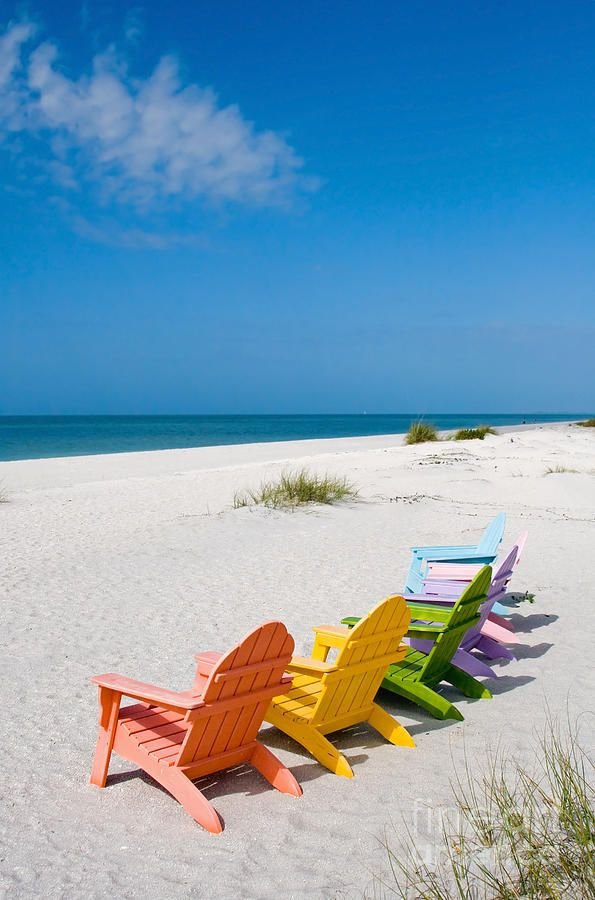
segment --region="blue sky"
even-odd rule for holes
[[[595,3],[590,0],[473,2],[466,0],[246,2],[54,2],[15,4],[0,2],[0,415],[18,413],[581,411],[592,410],[595,373]]]

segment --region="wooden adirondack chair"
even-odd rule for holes
[[[293,775],[256,737],[271,699],[282,687],[291,684],[291,677],[284,673],[295,645],[283,623],[273,621],[256,628],[226,654],[206,653],[198,656],[198,667],[193,690],[176,692],[110,673],[91,678],[99,687],[99,732],[91,774],[91,784],[105,787],[112,750],[144,770],[178,800],[195,820],[213,834],[224,829],[216,811],[191,780],[248,761],[278,790],[298,797],[303,792]],[[119,709],[122,695],[140,702]]]
[[[428,654],[410,647],[404,658],[389,665],[381,685],[385,689],[398,694],[420,705],[434,716],[441,719],[452,718],[463,720],[463,715],[454,705],[435,690],[441,682],[445,681],[458,688],[465,696],[475,698],[490,698],[492,693],[472,676],[452,665],[452,659],[466,632],[479,621],[479,608],[486,598],[491,578],[491,568],[485,565],[451,607],[440,608],[439,604],[410,603],[411,614],[413,619],[407,633],[409,637],[434,640]],[[351,617],[341,620],[347,625],[354,623],[358,620]]]
[[[411,747],[416,745],[404,727],[373,702],[389,662],[403,658],[407,649],[401,642],[409,624],[410,616],[404,598],[392,595],[381,602],[353,628],[323,625],[315,628],[315,641],[311,658],[294,657],[287,669],[294,674],[293,687],[274,698],[264,718],[302,745],[323,765],[339,776],[353,777],[353,772],[345,757],[327,739],[325,735],[361,722],[367,722],[393,744]],[[339,648],[335,662],[327,662],[330,648]]]
[[[424,582],[435,581],[458,581],[467,583],[472,580],[482,567],[482,565],[477,563],[441,562],[430,561],[427,564],[427,571],[424,578]],[[518,537],[514,543],[517,548],[517,554],[515,567],[519,565],[529,533],[525,530]]]
[[[489,614],[494,605],[505,593],[516,565],[518,549],[515,545],[494,574],[487,597],[479,609],[479,621],[469,628],[463,637],[460,645],[452,659],[452,664],[471,675],[480,676],[496,677],[496,673],[480,659],[470,652],[477,649],[491,659],[514,658],[510,650],[484,633]],[[465,586],[463,581],[430,581],[425,583],[426,591],[423,595],[407,595],[407,601],[414,614],[415,603],[435,605],[443,610],[453,606]],[[414,638],[410,642],[411,646],[426,653],[431,649],[432,640]],[[518,638],[505,630],[504,635],[509,644],[518,642]]]
[[[481,565],[469,563],[428,562],[426,574],[424,578],[422,592],[425,594],[430,592],[444,595],[446,592],[457,593],[457,586],[451,582],[469,583],[480,569]],[[482,629],[486,637],[490,637],[495,640],[517,643],[515,639],[507,637],[501,629],[513,632],[515,627],[504,617],[510,614],[509,610],[496,600]],[[523,531],[514,543],[517,548],[515,568],[519,565],[528,536],[528,531]]]
[[[406,591],[413,593],[421,593],[423,580],[427,567],[431,561],[438,562],[455,561],[459,563],[491,564],[495,558],[503,536],[506,520],[506,513],[500,513],[488,524],[477,545],[445,546],[428,546],[412,548],[412,559],[406,583]]]

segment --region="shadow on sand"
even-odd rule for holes
[[[541,627],[544,627],[554,623],[559,619],[559,615],[553,614],[536,613],[524,616],[519,614],[514,614],[508,618],[516,633],[521,634],[527,634]]]
[[[494,696],[506,693],[526,685],[536,680],[534,676],[523,675],[513,676],[502,674],[497,678],[488,682],[489,689]]]
[[[523,645],[515,645],[512,649],[516,660],[529,659],[538,659],[547,653],[554,645],[553,643],[542,642],[542,643],[533,646]]]

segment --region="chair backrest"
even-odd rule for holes
[[[462,645],[464,648],[470,637],[481,630],[481,628],[487,619],[495,603],[505,595],[506,589],[511,578],[517,561],[518,553],[518,547],[515,545],[501,564],[493,576],[486,600],[482,604],[479,611],[479,619],[478,623],[470,628],[463,638]]]
[[[428,683],[435,683],[441,680],[462,640],[467,631],[479,621],[479,607],[486,601],[491,579],[492,571],[490,566],[484,566],[469,585],[465,589],[453,606],[448,621],[432,646],[423,663],[419,675],[419,680]]]
[[[198,709],[191,723],[183,743],[177,765],[187,765],[220,753],[236,749],[252,742],[256,737],[271,698],[282,691],[282,677],[294,651],[294,640],[281,622],[274,621],[263,624],[249,633],[216,663],[200,695],[209,708]]]
[[[359,710],[369,710],[390,662],[394,662],[396,653],[409,625],[410,613],[404,598],[398,595],[392,595],[379,603],[352,628],[345,646],[340,650],[335,662],[336,671],[323,676],[321,695],[311,718],[312,724],[338,719],[348,714],[355,716]]]
[[[493,576],[489,592],[488,593],[488,599],[492,601],[492,605],[501,596],[505,593],[518,561],[519,551],[518,543],[511,550],[495,572]]]
[[[476,640],[495,603],[504,596],[518,559],[518,547],[515,545],[501,564],[493,577],[487,597],[480,607],[478,621],[467,630],[463,636],[460,645],[464,649],[470,649],[475,646]]]
[[[456,583],[469,582],[480,569],[481,565],[472,563],[440,562],[428,561],[426,576],[423,581],[424,593],[448,596],[455,596],[460,590]],[[520,534],[515,543],[517,550],[515,566],[518,566],[529,533],[525,531]],[[505,559],[502,566],[506,563]]]
[[[498,547],[502,540],[504,532],[506,520],[506,513],[500,513],[491,521],[485,529],[478,544],[478,556],[495,555]]]
[[[524,530],[519,536],[515,542],[517,549],[516,565],[518,566],[528,537],[528,531]]]

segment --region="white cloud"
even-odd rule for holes
[[[19,23],[7,29],[4,34],[0,34],[0,122],[6,131],[17,131],[26,127],[27,123],[28,104],[29,98],[25,80],[21,56],[23,47],[32,37],[35,31],[34,27],[28,23]]]
[[[141,9],[137,7],[132,7],[127,14],[124,23],[124,35],[127,42],[131,44],[135,44],[139,42],[143,33],[143,22]]]
[[[70,218],[73,230],[82,237],[91,241],[113,247],[124,248],[164,250],[179,247],[206,247],[209,243],[204,235],[171,231],[167,232],[130,227],[124,227],[113,221],[90,222],[82,216],[76,215]]]
[[[301,191],[314,188],[317,184],[300,173],[302,161],[285,139],[274,131],[257,131],[235,105],[223,107],[211,89],[183,83],[176,60],[169,56],[162,57],[152,73],[144,79],[131,77],[124,60],[111,48],[92,59],[91,73],[72,78],[60,67],[58,50],[52,42],[34,43],[35,29],[29,23],[12,24],[0,39],[0,125],[3,130],[21,131],[36,137],[54,165],[50,170],[64,188],[79,182],[97,184],[103,199],[147,208],[168,200],[178,204],[196,200],[264,205],[282,204]]]

